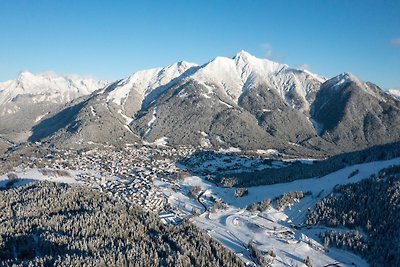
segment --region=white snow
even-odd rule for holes
[[[257,58],[244,51],[240,51],[234,58],[218,57],[198,68],[189,78],[202,84],[211,90],[218,92],[222,91],[236,103],[243,93],[256,86],[262,86],[269,90],[274,90],[281,96],[286,103],[301,111],[308,111],[310,107],[311,103],[309,102],[310,96],[318,90],[320,86],[326,79],[319,75],[304,70],[291,68],[284,64],[280,64],[266,59]]]
[[[117,112],[125,119],[126,125],[130,125],[133,120],[133,118],[126,116],[120,108]]]
[[[97,115],[93,106],[90,106],[90,109],[93,117],[97,117]]]
[[[219,99],[219,103],[220,103],[228,107],[229,108],[233,108],[233,106],[224,101],[220,100]]]
[[[207,99],[210,99],[211,98],[208,94],[202,93],[201,96]]]
[[[147,145],[156,146],[167,146],[168,142],[168,138],[164,136],[162,137],[157,139],[153,142],[149,142],[143,141],[143,144]]]
[[[147,125],[149,128],[152,127],[152,126],[154,123],[157,117],[156,118],[157,112],[158,107],[156,105],[153,109],[152,118],[148,123]]]
[[[40,170],[35,168],[31,169],[25,169],[17,168],[13,173],[17,174],[20,179],[18,179],[20,180],[13,185],[16,186],[20,186],[31,182],[38,181],[50,181],[64,183],[79,183],[76,179],[76,175],[80,172],[76,171],[68,170],[69,175],[71,176],[53,176],[43,175],[40,171]],[[6,174],[1,176],[0,177],[0,187],[4,187],[7,182],[8,179]]]
[[[362,88],[365,92],[378,99],[381,101],[386,102],[386,99],[384,98],[373,90],[369,85],[352,74],[347,72],[345,72],[327,81],[328,85],[334,90],[340,90],[343,86],[344,85],[351,82],[356,84],[358,87]]]
[[[115,89],[108,94],[107,99],[118,105],[123,105],[124,100],[128,97],[131,91],[134,91],[137,96],[141,98],[142,105],[147,105],[168,88],[167,86],[170,82],[184,73],[189,69],[198,65],[183,61],[168,66],[139,71],[127,78],[120,81]]]
[[[269,149],[263,150],[260,149],[256,150],[257,155],[258,154],[267,155],[277,155],[280,153],[275,149]]]
[[[221,57],[217,57],[213,60],[202,66],[192,75],[190,77],[198,81],[200,81],[208,85],[214,85],[222,89],[227,95],[232,97],[235,102],[237,102],[241,94],[248,89],[250,85],[254,83],[257,78],[264,78],[269,74],[278,72],[288,66],[264,59],[259,59],[244,51],[240,51],[234,58]]]
[[[224,143],[225,143],[223,140],[221,136],[217,136],[216,139],[218,142],[223,144]]]
[[[154,106],[151,120],[147,123],[148,128],[145,133],[143,137],[145,138],[146,137],[149,135],[152,129],[153,125],[157,118],[157,116],[158,106]]]
[[[296,143],[290,142],[288,142],[290,145],[300,147],[300,145]]]
[[[240,153],[242,150],[240,148],[234,147],[230,147],[226,149],[222,148],[219,149],[219,152],[230,153]]]
[[[129,127],[128,125],[124,125],[124,128],[130,132],[131,133],[135,135],[136,135]]]
[[[338,82],[336,82],[332,88],[337,89],[335,88],[340,88],[341,86],[342,85],[349,80],[345,78],[341,78]]]
[[[80,96],[88,95],[94,91],[102,88],[108,83],[104,81],[98,81],[92,78],[87,78],[76,75],[61,76],[51,72],[36,74],[31,73],[27,71],[23,71],[19,75],[17,79],[0,83],[0,105],[12,102],[12,100],[21,95],[29,95],[31,98],[33,103],[37,103],[47,101],[57,103],[66,103]]]
[[[198,132],[204,137],[208,137],[208,134],[203,131]]]
[[[299,180],[287,183],[260,186],[247,188],[249,194],[240,198],[234,198],[235,189],[217,187],[196,176],[188,177],[181,184],[182,190],[174,191],[160,184],[163,191],[168,197],[169,203],[180,210],[183,216],[191,215],[193,208],[201,214],[190,218],[195,224],[206,231],[209,236],[216,239],[233,251],[245,262],[253,262],[247,247],[248,242],[252,240],[258,249],[265,252],[272,250],[277,255],[271,266],[302,266],[304,259],[309,255],[313,266],[324,266],[338,262],[342,266],[351,266],[352,262],[360,266],[368,266],[366,261],[348,251],[332,248],[327,253],[319,242],[318,229],[291,228],[290,224],[303,223],[308,208],[312,208],[315,203],[330,193],[337,184],[354,183],[366,178],[384,168],[400,164],[400,157],[390,160],[366,163],[347,167],[322,177]],[[250,212],[244,209],[249,204],[268,198],[272,199],[290,191],[311,191],[312,195],[304,198],[282,212],[271,207],[263,212]],[[201,201],[210,207],[214,204],[209,200],[210,195],[227,203],[227,209],[218,209],[215,213],[206,212],[197,200],[187,197],[187,190],[193,185],[199,185],[204,193]],[[358,168],[359,173],[348,179],[349,174]]]
[[[308,74],[312,76],[316,79],[321,83],[324,83],[326,80],[326,78],[320,75],[316,74],[304,69],[303,71]]]
[[[400,100],[400,89],[389,89],[388,92],[390,95],[399,100]]]
[[[358,84],[359,86],[363,87],[366,85],[365,84],[352,74],[347,72],[344,72],[328,80],[326,84],[328,86],[334,90],[338,90],[340,89],[347,83],[353,82]]]
[[[166,137],[162,137],[160,138],[155,140],[154,143],[155,145],[162,146],[166,146],[168,143],[168,138]]]
[[[207,137],[201,137],[200,140],[200,146],[203,147],[208,148],[212,147],[212,145],[210,139]]]
[[[337,184],[341,184],[354,183],[368,177],[372,174],[376,173],[380,170],[389,166],[400,164],[400,158],[396,158],[391,160],[366,163],[350,166],[327,175],[320,178],[301,179],[288,183],[277,184],[253,187],[248,188],[249,192],[248,195],[238,199],[234,198],[233,189],[223,189],[224,199],[227,202],[237,207],[243,208],[247,205],[265,198],[273,198],[283,194],[284,193],[294,191],[311,191],[314,195],[318,195],[323,189],[325,193],[322,196],[328,195]],[[358,169],[360,173],[349,179],[348,177],[350,173]],[[220,188],[215,188],[212,190],[221,190]]]
[[[41,119],[42,121],[42,117],[43,118],[48,114],[44,114],[39,116],[34,120],[35,123],[40,121]]]

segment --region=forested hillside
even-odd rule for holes
[[[191,224],[185,223],[179,226],[168,226],[161,223],[156,215],[144,212],[140,208],[115,199],[103,193],[97,192],[79,186],[40,182],[0,192],[0,266],[243,266],[242,262],[232,253],[217,242],[212,240]]]
[[[395,166],[382,170],[377,176],[373,176],[358,183],[338,186],[331,195],[327,197],[317,204],[315,210],[309,213],[307,220],[307,224],[321,224],[333,227],[337,227],[337,230],[322,232],[321,236],[326,246],[331,245],[350,249],[364,256],[372,266],[400,266],[400,231],[399,227],[400,221],[400,166]]]

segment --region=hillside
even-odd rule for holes
[[[400,205],[399,201],[400,183],[400,166],[394,166],[382,170],[376,175],[357,183],[339,186],[334,189],[333,193],[318,203],[313,211],[308,214],[307,223],[311,225],[317,224],[322,225],[326,225],[333,228],[333,230],[322,231],[320,235],[326,246],[330,245],[350,249],[364,256],[372,266],[398,266],[400,263],[400,250],[399,246],[400,238],[400,232],[397,226],[400,222]]]
[[[217,242],[212,240],[192,225],[185,223],[179,226],[167,226],[161,223],[156,215],[144,212],[137,206],[128,205],[105,194],[78,186],[41,182],[0,192],[0,266],[29,266],[33,265],[56,266],[196,266],[243,266],[242,262],[234,255]]]

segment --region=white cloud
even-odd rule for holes
[[[400,47],[400,37],[396,37],[398,38],[395,38],[391,40],[391,44],[394,46]]]
[[[295,68],[303,70],[309,70],[310,68],[311,67],[307,64],[302,64],[295,66]]]
[[[268,43],[264,43],[260,45],[264,52],[264,56],[268,59],[272,59],[272,54],[273,54],[272,50],[272,46]]]
[[[270,60],[278,62],[282,62],[284,57],[283,56],[282,54],[278,53],[275,52],[277,51],[273,51],[272,46],[271,44],[267,43],[263,43],[259,45],[262,50],[265,58]]]

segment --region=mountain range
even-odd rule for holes
[[[106,143],[115,145],[151,143],[159,145],[192,146],[214,149],[240,149],[244,151],[272,151],[286,154],[319,157],[357,150],[376,145],[400,141],[400,102],[396,91],[385,92],[373,83],[365,82],[346,72],[329,79],[305,70],[294,68],[265,59],[257,58],[243,50],[232,58],[218,57],[202,65],[182,61],[165,67],[139,71],[128,77],[111,83],[78,77],[64,77],[49,73],[37,75],[23,71],[16,80],[0,83],[0,142],[31,142],[44,141],[64,146],[82,145],[90,143]]]

